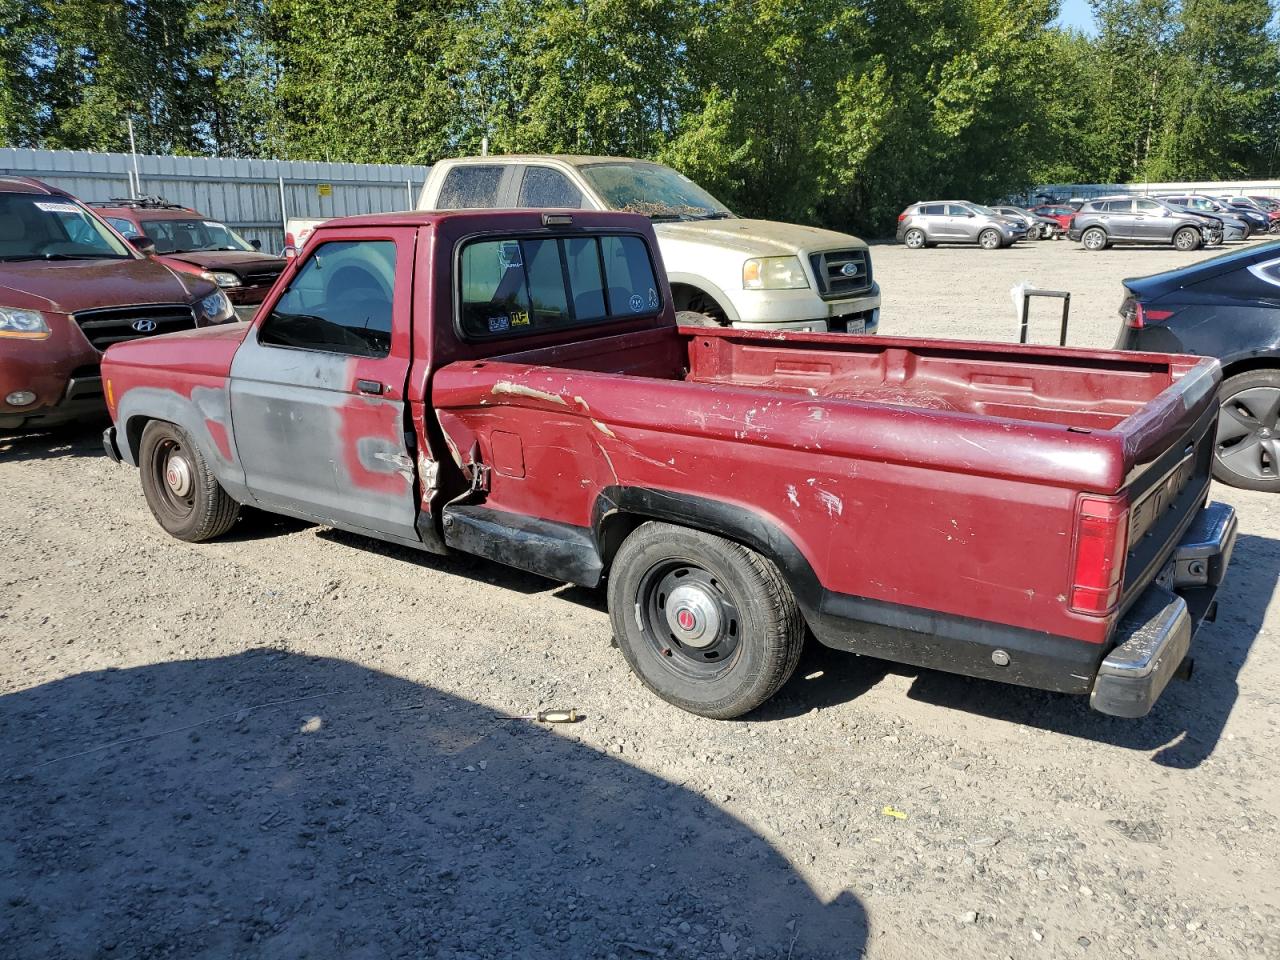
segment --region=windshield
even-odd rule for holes
[[[129,249],[96,218],[76,202],[66,197],[23,193],[0,193],[0,260],[6,261],[47,259],[52,260],[113,258],[126,259],[133,256]]]
[[[254,252],[254,248],[225,225],[214,221],[198,219],[141,220],[142,231],[156,244],[156,253],[163,254],[197,251],[239,251]]]
[[[612,210],[642,214],[656,220],[724,218],[734,216],[725,206],[691,180],[668,167],[650,162],[620,161],[591,164],[580,167],[583,176],[601,196]]]

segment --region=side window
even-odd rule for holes
[[[1120,214],[1127,214],[1133,212],[1133,205],[1132,201],[1126,200],[1109,201],[1107,205],[1109,212]]]
[[[309,251],[306,260],[261,326],[258,339],[261,344],[365,357],[385,357],[390,352],[396,248],[391,240],[325,242]]]
[[[615,318],[656,314],[662,305],[648,249],[642,239],[632,236],[577,237],[482,240],[465,245],[460,260],[461,311],[460,324],[465,337],[476,339],[539,332]]]
[[[1159,215],[1166,212],[1166,208],[1159,204],[1149,200],[1138,200],[1134,202],[1137,213],[1145,215]]]
[[[938,216],[945,215],[945,206],[936,204],[932,204],[921,206],[918,210],[918,214],[922,216]]]
[[[125,237],[130,239],[138,237],[142,235],[138,228],[130,221],[122,218],[108,217],[107,222]]]
[[[489,166],[477,166],[466,165],[453,168],[447,173],[441,188],[436,208],[445,210],[456,209],[489,208],[496,206],[499,187],[504,173],[504,167],[499,165]]]
[[[548,167],[530,166],[524,172],[518,199],[518,206],[524,208],[582,208],[582,194],[561,172]]]

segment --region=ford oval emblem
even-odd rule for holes
[[[858,265],[856,263],[851,261],[843,265],[840,271],[841,274],[846,277],[854,277],[859,271]]]
[[[148,333],[153,332],[157,329],[157,325],[156,321],[149,319],[140,319],[135,321],[131,324],[132,329],[140,333]]]

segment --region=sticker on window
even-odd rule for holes
[[[510,314],[510,325],[513,327],[526,327],[530,325],[530,314],[526,311],[518,311]]]
[[[80,208],[73,204],[62,202],[36,201],[35,206],[39,209],[46,212],[77,214],[81,212]]]
[[[644,298],[638,294],[633,294],[629,300],[629,306],[632,311],[637,313],[643,311],[645,306]]]
[[[492,333],[504,332],[510,329],[510,319],[504,315],[502,316],[496,316],[488,318],[488,330]]]
[[[654,288],[650,287],[648,290],[648,304],[651,309],[656,309],[659,307],[660,303],[658,295]]]
[[[505,269],[518,268],[523,266],[519,242],[507,242],[499,245],[497,251],[498,262],[501,268]]]

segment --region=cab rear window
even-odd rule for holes
[[[472,340],[545,332],[572,326],[656,314],[663,307],[647,245],[640,237],[628,235],[491,238],[471,241],[462,250],[460,261],[461,306],[460,324],[463,335]]]

